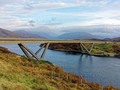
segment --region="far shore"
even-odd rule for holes
[[[120,58],[120,55],[114,54],[94,54],[82,53],[81,52],[76,50],[73,50],[69,51],[71,50],[58,49],[49,49],[51,50],[63,52],[66,52],[74,54],[83,54],[92,56],[101,57],[111,57]]]

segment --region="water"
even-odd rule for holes
[[[58,65],[64,69],[64,71],[65,71],[76,74],[77,75],[83,76],[85,79],[91,82],[96,82],[101,84],[105,86],[107,85],[111,85],[117,87],[119,87],[120,89],[120,59],[118,58],[102,57],[98,57],[85,55],[77,54],[71,54],[63,52],[48,50],[46,54],[45,59],[50,61],[51,62],[56,65]],[[12,44],[8,45],[0,45],[6,47],[10,50],[14,52],[19,54],[24,55],[20,48],[16,45],[15,44]],[[38,44],[26,44],[26,46],[30,48],[34,52],[38,50],[39,46]]]

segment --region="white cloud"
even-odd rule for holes
[[[82,17],[84,17],[82,21],[77,20],[77,21],[66,23],[66,21],[65,20],[65,24],[61,24],[61,22],[59,23],[60,22],[47,23],[48,25],[52,24],[51,27],[53,27],[52,25],[62,26],[67,25],[97,25],[102,24],[117,25],[119,24],[120,26],[120,14],[119,10],[120,6],[120,1],[113,1],[115,2],[110,4],[111,0],[67,0],[69,1],[65,0],[0,0],[0,27],[3,27],[12,29],[17,28],[21,28],[25,27],[25,28],[29,27],[34,26],[33,22],[32,24],[28,23],[35,18],[35,14],[36,12],[40,12],[38,13],[41,14],[41,11],[57,8],[62,8],[78,6],[87,6],[94,7],[102,9],[101,10],[90,12],[91,11],[81,12],[58,12],[47,12],[49,18],[49,14],[53,14],[60,17],[64,17],[64,18],[69,16],[70,17],[77,17],[78,19]],[[35,25],[35,27],[39,26],[41,24],[36,22]],[[46,24],[44,23],[43,23],[44,25]],[[116,8],[118,9],[113,9]],[[33,13],[34,15],[32,15]],[[117,7],[114,7],[115,6]],[[41,18],[41,15],[40,16]],[[9,24],[10,23],[12,24]]]
[[[111,0],[73,0],[75,1],[77,5],[84,6],[97,6],[102,7],[108,4]]]
[[[9,29],[13,30],[19,28],[26,28],[31,27],[28,22],[29,20],[30,22],[31,18],[20,18],[13,16],[1,16],[0,19],[1,20],[0,24],[1,28],[5,28],[9,30]]]
[[[83,26],[94,25],[120,25],[120,20],[113,19],[109,19],[105,18],[103,19],[96,19],[88,21],[81,23],[80,22],[81,27],[83,24]]]
[[[4,5],[3,6],[5,5],[12,4],[20,4],[26,2],[26,0],[0,0],[0,5]]]
[[[114,8],[119,7],[120,9],[120,1],[119,0],[114,2],[113,3]]]
[[[34,8],[37,9],[44,9],[57,8],[65,7],[70,6],[66,3],[62,2],[56,3],[57,2],[52,3],[48,2],[49,3],[41,3],[33,5]]]

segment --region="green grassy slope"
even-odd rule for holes
[[[105,43],[101,44],[95,44],[95,45],[92,51],[93,54],[118,54],[116,55],[120,54],[120,44],[112,43]]]
[[[25,58],[27,57],[17,55],[12,53],[6,49],[2,48],[0,48],[0,90],[102,90],[102,88],[105,90],[119,90],[117,89],[116,89],[111,86],[106,87],[102,87],[102,86],[96,83],[91,83],[85,80],[81,77],[75,76],[77,75],[67,73],[63,71],[60,67],[52,65],[51,63],[44,61],[36,61],[31,59]]]

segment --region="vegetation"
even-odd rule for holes
[[[114,52],[120,55],[120,44],[117,44],[115,45],[112,46]]]
[[[0,90],[103,90],[119,90],[110,86],[102,87],[102,86],[96,83],[92,83],[88,82],[84,79],[82,77],[76,76],[76,75],[64,72],[60,67],[56,66],[55,66],[51,63],[47,61],[38,61],[24,57],[25,56],[20,56],[16,54],[12,53],[6,49],[1,47],[0,52]]]
[[[93,49],[92,53],[99,54],[104,54],[109,53],[107,54],[111,53],[115,53],[114,50],[113,45],[116,45],[113,43],[103,43],[101,44],[95,44],[94,48]]]
[[[116,55],[120,55],[120,44],[114,43],[104,43],[102,44],[95,44],[95,45],[92,51],[93,54],[102,54],[112,56]]]
[[[95,44],[91,52],[93,54],[98,54],[112,56],[116,55],[120,55],[120,44],[118,43],[99,43]],[[65,51],[74,52],[78,52],[79,53],[80,51],[80,54],[82,50],[80,50],[80,44],[76,44],[74,43],[70,44],[66,43],[68,44],[51,44],[49,48],[55,50]],[[83,44],[87,47],[90,47],[90,44]]]

